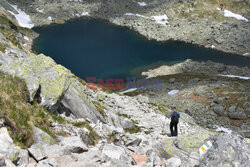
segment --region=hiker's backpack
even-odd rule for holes
[[[179,121],[179,116],[177,112],[175,112],[177,111],[173,112],[171,118],[171,122],[176,123],[180,122]]]

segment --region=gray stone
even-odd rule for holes
[[[238,135],[234,135],[225,133],[220,133],[213,136],[209,139],[212,142],[213,146],[209,149],[205,155],[203,155],[200,161],[200,165],[201,167],[210,166],[216,166],[221,167],[226,165],[224,164],[231,166],[240,166],[245,167],[249,166],[250,145],[247,141],[247,139],[245,139]]]
[[[67,148],[67,150],[68,150],[73,153],[80,153],[88,151],[88,148],[87,147],[83,142],[79,136],[73,136],[71,137],[65,137],[61,139],[60,144],[61,145]]]
[[[127,129],[134,128],[135,127],[133,122],[129,119],[128,118],[120,117],[120,119],[121,125],[123,129]]]
[[[215,99],[213,102],[217,104],[219,104],[223,103],[224,99],[225,98],[217,98],[219,99]]]
[[[171,167],[177,167],[181,166],[181,159],[176,157],[173,157],[167,160],[165,165],[168,167],[168,166]]]
[[[247,117],[250,118],[250,107],[248,108],[246,108],[245,111]]]
[[[126,146],[139,146],[142,140],[143,139],[138,138],[129,142],[127,142]]]
[[[224,107],[222,106],[215,106],[214,105],[213,110],[218,116],[222,116],[226,115],[225,110],[224,112]]]
[[[169,83],[173,84],[174,82],[175,84],[176,78],[170,78],[169,81]]]
[[[111,159],[115,159],[119,160],[123,158],[121,157],[124,156],[126,154],[124,149],[121,147],[110,144],[106,144],[103,149],[102,153],[102,157],[105,157],[103,158],[107,157]]]
[[[29,152],[36,161],[39,161],[43,159],[47,158],[44,148],[43,144],[39,143],[35,144],[34,144],[29,148],[28,149]]]
[[[241,120],[246,119],[246,115],[243,109],[238,107],[236,108],[235,106],[231,106],[228,111],[228,116],[229,118],[234,119]]]
[[[55,140],[49,135],[45,132],[38,128],[34,126],[32,127],[33,131],[34,139],[34,143],[38,143],[42,144],[51,145],[55,143]]]
[[[86,95],[85,95],[79,92],[82,90],[84,90],[83,86],[77,81],[76,80],[72,81],[69,87],[66,92],[65,92],[60,104],[62,106],[61,109],[62,110],[67,110],[67,111],[72,113],[78,118],[88,118],[91,122],[95,122],[96,124],[97,120],[99,120],[103,122],[105,122],[104,118],[103,117],[95,108],[91,106],[87,99]],[[60,111],[58,112],[62,112],[64,111]]]

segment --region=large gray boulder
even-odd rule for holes
[[[223,116],[227,114],[224,112],[224,107],[219,105],[218,106],[214,106],[213,109],[213,111],[219,116]]]
[[[173,157],[167,160],[165,165],[168,167],[168,166],[171,167],[177,167],[181,166],[181,159],[176,157]]]
[[[229,118],[233,119],[242,120],[247,118],[245,113],[243,109],[235,106],[231,106],[228,111],[228,113],[227,113]]]
[[[79,81],[75,80],[72,80],[71,83],[66,91],[67,92],[64,92],[62,99],[60,102],[61,107],[59,112],[64,112],[62,111],[70,112],[75,116],[79,118],[83,118],[88,119],[92,122],[97,122],[97,120],[99,120],[103,122],[105,121],[103,117],[94,107],[87,99],[87,97],[83,92],[84,88]]]
[[[124,161],[129,163],[129,159],[126,154],[125,149],[121,147],[113,145],[114,144],[106,144],[103,149],[102,154],[102,158],[104,161],[117,160]]]
[[[34,126],[32,127],[33,133],[34,143],[38,143],[47,145],[51,145],[56,143],[54,139],[49,135],[40,129]]]
[[[1,154],[6,157],[5,162],[7,164],[12,164],[11,161],[12,162],[17,166],[25,166],[28,164],[28,160],[29,156],[28,155],[28,151],[22,149],[18,146],[16,146],[13,142],[13,141],[9,135],[6,127],[2,127],[1,129],[0,127],[0,154]],[[10,159],[11,162],[9,162]]]
[[[212,148],[208,150],[208,152],[204,155],[200,161],[200,167],[215,166],[219,167],[224,166],[235,166],[248,167],[250,164],[249,158],[250,156],[250,140],[248,139],[242,138],[241,136],[228,134],[226,133],[221,133],[213,136],[209,139],[213,144]]]
[[[8,73],[24,79],[27,85],[30,95],[30,101],[37,97],[39,98],[40,105],[45,106],[49,111],[53,112],[65,112],[71,113],[75,116],[79,118],[83,118],[88,119],[93,122],[95,122],[98,120],[104,122],[104,119],[100,113],[96,110],[95,106],[91,104],[84,92],[87,86],[79,82],[69,70],[62,66],[57,64],[53,59],[42,54],[36,55],[28,51],[20,50],[16,48],[11,48],[10,45],[7,49],[7,54],[0,52],[0,71]]]

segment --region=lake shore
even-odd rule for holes
[[[97,1],[71,1],[63,0],[50,2],[46,1],[36,1],[28,5],[24,2],[18,4],[18,6],[30,15],[31,19],[35,26],[40,26],[55,23],[62,23],[73,18],[86,17],[104,19],[117,25],[129,27],[150,40],[165,41],[171,40],[182,41],[189,43],[201,45],[210,48],[246,56],[249,56],[249,22],[244,20],[238,20],[235,18],[223,16],[223,11],[218,11],[219,4],[210,2],[204,0],[200,2],[192,2],[195,4],[190,4],[187,2],[178,3],[173,1],[160,1],[153,2],[149,1],[145,1],[146,5],[141,5],[135,1],[130,0],[128,1],[107,1],[103,2]],[[241,3],[233,6],[227,5],[230,10],[240,13],[244,16],[248,17],[246,10],[247,10],[248,5],[240,10],[238,8]],[[206,4],[209,11],[203,9]],[[199,9],[201,13],[193,12]],[[184,14],[180,14],[180,10],[184,12]]]

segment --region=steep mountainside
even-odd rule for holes
[[[0,9],[0,152],[0,166],[50,166],[57,167],[70,166],[74,167],[81,166],[121,166],[126,167],[135,165],[142,166],[245,166],[249,166],[250,152],[250,140],[237,131],[249,128],[249,79],[249,69],[222,65],[210,62],[198,63],[189,60],[171,67],[165,66],[143,73],[149,77],[163,77],[165,85],[161,93],[156,90],[147,90],[131,92],[129,96],[103,89],[89,89],[87,84],[64,67],[55,63],[51,58],[44,55],[34,53],[30,50],[33,38],[37,36],[31,29],[20,27],[14,17],[6,10],[14,10],[3,5]],[[164,116],[170,113],[172,105],[176,106],[181,115],[178,126],[178,137],[171,137],[169,129],[170,120]],[[234,131],[221,127],[214,129],[213,125],[229,125],[230,119],[234,120],[241,120],[240,125]],[[45,3],[45,1],[35,1],[15,1],[27,7],[27,13],[31,13],[36,4]],[[238,80],[217,75],[219,74],[227,75],[232,74],[241,76]],[[32,18],[33,22],[43,20],[33,13]],[[226,119],[225,123],[220,124],[214,120],[221,119],[221,115]],[[55,12],[51,17],[55,18],[58,12],[53,8],[45,8]],[[88,1],[89,6],[97,4],[101,5],[104,3]],[[173,93],[168,93],[172,88],[181,91]],[[83,1],[67,1],[67,2],[81,4]],[[106,9],[105,5],[99,13],[105,13]],[[203,107],[208,109],[209,114],[205,113]],[[208,71],[207,67],[213,67],[213,71]],[[68,7],[61,4],[61,10]],[[133,3],[117,1],[122,4]],[[109,4],[114,1],[108,1],[103,4]],[[57,6],[58,1],[52,2]]]

